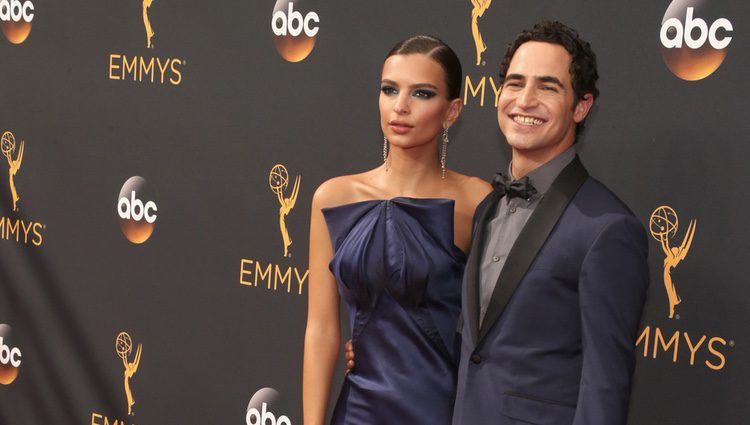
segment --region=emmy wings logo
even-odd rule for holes
[[[285,191],[289,185],[289,175],[285,166],[281,164],[277,164],[271,170],[269,174],[269,186],[271,190],[276,196],[279,203],[279,226],[283,245],[284,257],[292,257],[289,248],[292,243],[286,223],[286,218],[295,206],[300,186],[301,176],[296,176],[294,186],[289,196],[285,196]]]
[[[476,53],[476,65],[478,66],[482,64],[482,53],[488,49],[483,39],[478,24],[478,18],[483,16],[490,6],[492,0],[471,0],[471,4],[472,8],[471,13],[471,25],[472,35],[474,40]]]
[[[135,354],[133,354],[133,344],[130,335],[126,332],[121,332],[116,336],[115,345],[116,352],[122,361],[124,372],[124,388],[128,406],[128,415],[133,416],[133,406],[135,403],[130,386],[130,380],[137,371],[139,366],[142,352],[142,345],[138,344]]]
[[[669,319],[675,318],[675,307],[683,301],[678,294],[676,282],[672,279],[672,270],[678,266],[686,257],[691,247],[695,233],[697,224],[696,220],[691,220],[682,240],[679,245],[675,245],[674,241],[679,227],[679,220],[677,214],[674,209],[668,206],[660,206],[654,210],[649,221],[649,227],[652,237],[659,242],[665,257],[663,269],[663,283],[666,291],[669,304]],[[679,313],[677,317],[679,320]]]
[[[142,0],[142,16],[145,30],[146,34],[146,48],[153,48],[153,44],[152,41],[155,34],[152,28],[148,13],[148,9],[151,7],[153,0]]]
[[[274,413],[278,407],[278,401],[280,398],[280,393],[274,389],[266,387],[259,390],[254,394],[248,404],[246,412],[246,425],[292,425],[291,420],[285,415],[279,415],[278,412]]]
[[[131,337],[127,332],[123,331],[116,336],[114,350],[116,354],[122,362],[123,376],[123,388],[127,406],[127,416],[135,416],[134,406],[136,402],[131,389],[131,380],[138,370],[140,364],[142,352],[142,346],[139,342],[134,352],[134,345]],[[91,417],[91,425],[125,425],[126,421],[119,419],[112,419],[103,413],[92,412]]]
[[[120,219],[120,226],[123,233],[128,240],[135,244],[141,244],[148,240],[152,235],[158,215],[158,208],[151,193],[148,189],[146,179],[139,176],[132,176],[123,184],[118,197],[117,208],[117,212]]]
[[[24,146],[24,142],[20,141],[20,148],[16,149],[16,143],[14,135],[9,131],[5,131],[0,140],[0,148],[8,163],[9,169],[9,185],[12,198],[13,212],[18,212],[18,202],[20,199],[14,182],[14,178],[21,166],[23,158]]]
[[[305,59],[312,51],[316,42],[316,37],[319,31],[320,17],[316,12],[309,10],[309,0],[277,0],[272,13],[271,28],[274,35],[274,42],[277,50],[281,57],[290,62],[299,62]]]
[[[12,43],[17,45],[23,43],[28,37],[32,28],[32,22],[34,18],[34,3],[30,0],[23,1],[21,0],[0,0],[0,28],[7,39]]]
[[[469,97],[471,97],[478,101],[480,107],[485,107],[486,97],[494,94],[494,105],[496,108],[501,87],[497,77],[490,75],[481,75],[472,77],[468,72],[465,77],[464,96],[463,101],[464,105],[468,105]],[[474,42],[475,64],[478,67],[484,67],[486,62],[482,57],[485,52],[488,48],[481,33],[480,20],[490,8],[492,0],[470,0],[471,10],[471,17],[470,24],[472,37]]]
[[[16,182],[16,177],[21,169],[24,158],[24,149],[25,143],[22,139],[19,143],[11,131],[5,131],[0,138],[0,151],[7,161],[8,178],[7,180],[9,208],[11,215],[16,215],[21,208],[21,197]],[[29,244],[30,243],[36,246],[41,246],[43,242],[42,230],[46,228],[44,224],[33,221],[10,217],[0,217],[0,238],[7,240],[14,240],[19,243]]]
[[[680,286],[672,273],[687,259],[689,253],[694,253],[694,243],[697,230],[697,219],[690,219],[686,227],[681,222],[675,209],[663,204],[653,211],[648,221],[650,234],[660,247],[663,258],[659,268],[667,301],[668,322],[664,327],[647,323],[636,341],[636,347],[642,348],[642,356],[647,359],[671,358],[672,363],[692,366],[704,366],[713,371],[719,371],[725,368],[731,358],[731,349],[736,345],[733,339],[692,330],[671,329],[682,319],[676,308],[685,301],[691,303],[695,300],[684,301],[679,292]]]
[[[15,346],[11,337],[12,329],[8,324],[0,324],[0,385],[9,385],[15,381],[18,376],[22,362],[22,351],[16,346]]]
[[[295,266],[286,266],[253,259],[242,258],[240,264],[240,284],[257,287],[259,282],[267,282],[267,288],[277,290],[277,287],[286,285],[287,293],[291,293],[292,287],[296,287],[296,292],[301,295],[304,284],[308,276],[308,270],[299,268]],[[297,175],[290,190],[290,176],[286,167],[282,164],[276,164],[271,169],[268,176],[268,183],[270,191],[274,194],[278,203],[278,223],[283,257],[289,261],[292,257],[291,248],[293,241],[286,223],[287,218],[294,208],[298,198],[301,182],[301,176]]]
[[[117,52],[109,54],[108,71],[109,80],[130,81],[141,83],[180,85],[183,79],[183,69],[186,64],[186,60],[179,58],[147,55],[131,54]],[[136,12],[136,6],[141,16],[133,15],[129,17],[135,25],[139,20],[145,35],[143,44],[147,50],[154,50],[156,39],[155,25],[152,19],[152,10],[156,4],[160,4],[159,0],[130,0],[132,4],[132,11]]]
[[[664,14],[660,31],[661,52],[665,63],[672,73],[683,80],[692,81],[700,80],[709,76],[720,67],[725,58],[732,39],[733,26],[730,20],[723,16],[723,2],[708,0],[673,0]]]

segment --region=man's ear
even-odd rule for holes
[[[583,98],[578,101],[574,108],[574,113],[573,118],[575,123],[579,123],[583,121],[586,117],[590,111],[594,101],[592,93],[585,93]]]

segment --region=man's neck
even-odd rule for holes
[[[553,151],[535,151],[521,150],[513,148],[512,153],[511,171],[513,180],[522,178],[539,167],[554,159],[566,151],[574,144],[572,142],[568,144],[560,145]]]

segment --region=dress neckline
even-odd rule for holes
[[[371,199],[347,203],[321,209],[322,213],[369,204],[386,204],[395,201],[412,201],[415,203],[431,204],[440,205],[451,204],[455,205],[455,200],[448,198],[422,198],[403,196],[396,196],[396,197],[377,199]],[[454,253],[458,254],[460,258],[465,263],[469,255],[455,244],[455,233],[451,238],[450,244]],[[452,218],[455,219],[455,206],[451,211]]]
[[[371,203],[385,203],[395,201],[403,200],[428,203],[451,203],[455,204],[455,200],[448,198],[423,198],[403,196],[395,196],[397,197],[385,198],[370,199],[346,203],[331,207],[321,208],[321,211],[326,211],[335,210],[340,208],[349,207]]]

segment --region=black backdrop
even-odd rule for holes
[[[664,252],[658,238],[650,239],[651,287],[638,346],[638,361],[630,424],[746,424],[749,385],[747,331],[742,325],[750,297],[746,283],[748,180],[744,167],[749,127],[743,98],[748,94],[747,2],[676,0],[672,6],[683,25],[689,11],[710,26],[722,17],[732,24],[713,33],[716,40],[733,37],[723,52],[682,48],[684,67],[711,54],[727,57],[711,75],[696,81],[681,80],[665,63],[660,33],[669,1],[603,2],[587,1],[492,2],[476,23],[487,47],[478,66],[472,28],[472,1],[415,2],[393,1],[343,2],[296,0],[292,5],[291,33],[305,20],[314,45],[309,55],[294,63],[281,56],[304,56],[304,35],[277,40],[283,20],[271,20],[275,11],[289,12],[288,0],[214,2],[155,0],[145,12],[155,34],[148,49],[142,0],[54,1],[28,0],[34,7],[30,34],[19,44],[10,43],[21,24],[0,21],[0,131],[13,133],[15,146],[5,145],[0,164],[0,272],[0,355],[0,396],[0,424],[60,424],[255,423],[254,409],[274,415],[276,423],[301,424],[301,363],[306,311],[309,203],[315,187],[330,177],[370,169],[382,161],[377,106],[379,72],[383,56],[396,41],[419,32],[437,35],[455,48],[464,65],[466,107],[452,135],[447,160],[452,169],[487,178],[506,165],[510,154],[497,128],[493,89],[501,56],[515,33],[542,18],[556,18],[576,27],[598,52],[601,93],[578,149],[590,172],[611,187],[649,227],[652,213],[660,206],[678,226],[664,237],[671,248],[690,241],[687,255],[670,274],[683,300],[670,320],[664,280]],[[133,175],[146,179],[132,199],[152,206],[153,233],[140,245],[127,239],[150,226],[118,216],[119,193]],[[285,257],[280,220],[282,201],[288,205],[283,220],[292,242]],[[268,177],[277,164],[288,173],[287,185]],[[120,332],[127,333],[133,347],[115,346]],[[1,0],[0,13],[16,10],[15,1]],[[129,416],[125,382],[135,402]],[[691,220],[696,221],[693,239],[686,238]],[[296,198],[292,191],[297,175],[301,181]],[[125,363],[138,368],[125,378]],[[20,197],[14,212],[13,191]],[[700,40],[699,28],[688,36]]]

